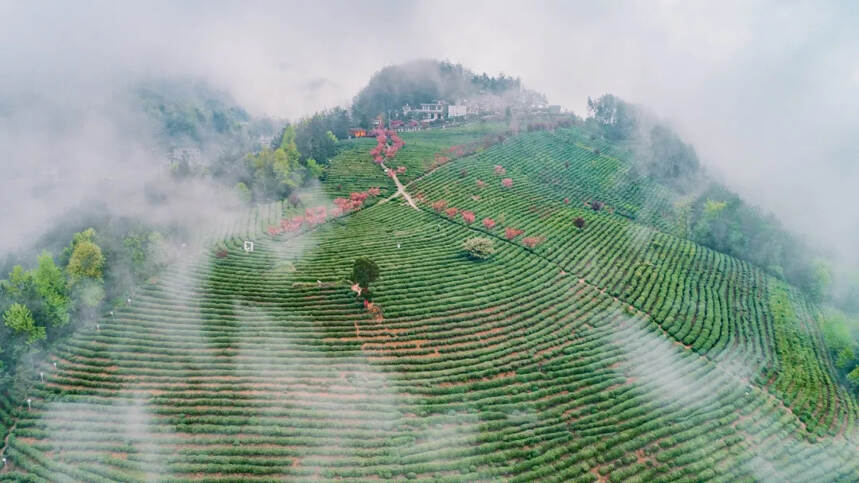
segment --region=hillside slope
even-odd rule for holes
[[[478,141],[492,129],[433,131],[402,135],[406,145],[391,164],[407,166],[406,189],[420,202],[417,211],[394,197],[394,184],[362,151],[373,146],[361,140],[334,159],[323,190],[333,197],[377,185],[386,188],[381,202],[297,233],[262,234],[268,225],[295,214],[284,203],[261,207],[224,239],[225,254],[212,250],[140,290],[131,306],[67,343],[32,394],[32,410],[14,409],[17,423],[8,450],[11,465],[0,476],[32,480],[112,481],[346,478],[364,480],[393,477],[441,480],[670,481],[758,479],[776,481],[857,480],[855,404],[836,383],[820,339],[816,310],[798,292],[748,264],[671,235],[671,220],[660,216],[668,199],[659,187],[631,177],[623,160],[594,153],[575,128],[516,135],[445,163],[433,162],[451,146]],[[382,275],[372,288],[383,315],[375,318],[358,302],[345,279],[359,255],[377,261]],[[490,259],[476,263],[461,254],[462,240],[477,235],[492,237],[498,252]],[[257,241],[253,253],[243,253],[240,242],[249,235]],[[604,201],[607,209],[595,212],[585,202]],[[352,171],[365,173],[359,183],[347,184]],[[474,211],[478,221],[468,224],[461,210]],[[440,200],[458,212],[436,212]],[[522,237],[537,237],[535,247],[524,246]],[[587,221],[583,230],[572,226],[576,216]],[[490,217],[497,225],[486,229],[481,219]],[[507,227],[524,232],[508,238]]]

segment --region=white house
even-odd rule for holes
[[[462,117],[466,116],[467,112],[467,106],[463,105],[448,105],[448,117],[453,118],[458,117]]]

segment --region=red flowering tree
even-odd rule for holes
[[[459,211],[457,207],[451,207],[445,210],[445,214],[452,219],[455,218]]]
[[[461,214],[463,219],[465,223],[470,224],[474,222],[476,218],[474,212],[467,210],[463,210]]]
[[[506,169],[500,165],[495,165],[494,167],[494,171],[496,175],[502,175],[506,174]]]
[[[504,178],[501,182],[502,186],[506,188],[512,188],[513,184],[513,180],[510,178]]]
[[[485,228],[486,228],[490,230],[494,228],[496,224],[496,223],[493,219],[489,218],[484,218],[482,222]]]
[[[372,196],[379,196],[380,194],[380,188],[378,187],[372,187],[374,188],[369,188],[367,191],[368,194]]]
[[[433,210],[437,212],[437,213],[442,211],[447,205],[447,201],[445,200],[439,200],[435,202],[433,202],[432,206]]]
[[[563,198],[565,199],[563,200],[565,204],[569,204],[570,202],[570,198],[566,197],[567,198]]]
[[[532,249],[544,241],[544,237],[534,236],[530,236],[522,239],[522,243],[527,247]]]
[[[485,185],[485,183],[481,180],[478,179],[476,182],[477,187],[479,188],[483,188]]]
[[[523,233],[523,230],[508,227],[508,228],[505,229],[505,237],[507,240],[511,240],[515,238]]]
[[[404,166],[398,166],[397,169],[397,174],[403,174],[405,173],[407,168]]]

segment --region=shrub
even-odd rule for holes
[[[591,208],[595,211],[599,211],[604,207],[604,203],[600,201],[592,201],[591,204]]]
[[[447,200],[439,200],[435,202],[433,202],[432,207],[435,212],[440,212],[445,208],[447,204]]]
[[[513,185],[513,180],[510,178],[504,178],[501,182],[502,186],[506,188],[511,188]]]
[[[445,210],[445,214],[452,219],[455,218],[459,211],[457,207],[451,207]]]
[[[581,217],[576,217],[573,222],[574,226],[575,226],[580,229],[585,228],[586,224],[585,220]]]
[[[515,228],[509,228],[509,227],[505,229],[505,238],[509,240],[511,240],[523,233],[523,231]]]
[[[462,213],[462,217],[465,222],[465,223],[470,224],[474,222],[476,218],[474,212],[467,210],[463,210]]]
[[[480,259],[480,260],[489,258],[495,251],[494,246],[494,242],[490,239],[482,237],[474,237],[466,240],[463,244],[463,249],[470,258],[476,259]]]
[[[506,174],[506,169],[503,167],[499,165],[495,165],[494,168],[494,173],[497,175],[502,175]]]
[[[482,188],[485,184],[483,181],[478,179],[476,182],[476,184],[478,188]]]
[[[496,225],[496,223],[493,219],[489,218],[484,218],[482,224],[483,222],[484,227],[490,230]]]
[[[530,236],[522,239],[522,243],[529,248],[533,248],[544,241],[544,237],[534,236]]]

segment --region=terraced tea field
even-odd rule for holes
[[[575,130],[520,134],[439,166],[431,166],[437,152],[487,134],[432,131],[408,136],[397,161],[409,163],[406,189],[421,202],[417,211],[397,197],[295,233],[266,234],[266,225],[290,214],[284,203],[260,207],[224,235],[225,257],[209,249],[139,290],[130,306],[101,321],[99,328],[79,333],[54,355],[58,368],[46,367],[46,382],[31,390],[32,408],[11,409],[16,425],[7,450],[10,463],[0,477],[32,481],[202,481],[408,478],[422,480],[672,481],[735,480],[807,481],[859,479],[855,403],[833,380],[831,364],[821,344],[816,310],[801,294],[750,265],[673,236],[662,211],[669,199],[656,185],[630,184],[625,161],[594,153]],[[373,145],[360,140],[334,160],[324,188],[333,198],[376,185],[394,191],[381,170],[359,151]],[[373,285],[374,301],[384,315],[375,319],[349,289],[352,261],[366,255],[380,266],[381,277]],[[460,251],[464,239],[477,235],[493,238],[497,252],[487,261],[472,261]],[[432,207],[440,199],[458,210],[453,216]],[[252,236],[256,250],[245,254],[240,244]],[[599,200],[608,208],[597,212],[584,204]],[[461,210],[474,212],[477,221],[467,223]],[[583,230],[572,226],[576,216],[586,220]],[[523,237],[537,237],[533,248],[523,244]],[[346,185],[350,171],[363,177]],[[508,238],[508,227],[523,231]]]

